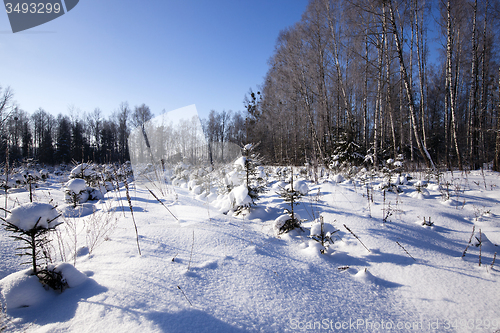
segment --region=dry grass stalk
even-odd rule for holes
[[[416,261],[416,259],[410,255],[410,253],[397,241],[395,242],[404,250],[407,255],[415,261]]]
[[[178,219],[170,210],[154,193],[154,192],[150,190],[150,189],[146,187],[146,188],[155,199],[164,206],[171,215],[178,221]]]
[[[129,207],[132,217],[136,235],[136,241],[138,249],[139,255],[142,255],[141,252],[139,241],[139,237],[138,232],[137,225],[135,221],[134,215],[133,208],[130,195],[129,192],[129,188],[127,179],[125,179],[124,182],[126,190],[126,195]]]
[[[352,232],[345,224],[342,225],[359,241],[367,251],[371,253],[371,252],[364,244],[357,235]]]
[[[473,228],[470,238],[466,247],[463,252],[462,257],[462,258],[465,257],[467,251],[471,243],[472,239],[472,238],[474,235],[475,230],[475,226],[474,224]]]

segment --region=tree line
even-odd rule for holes
[[[13,93],[11,88],[0,88],[0,161],[5,162],[8,157],[9,162],[35,161],[46,165],[67,164],[73,162],[92,161],[99,163],[123,162],[129,160],[128,139],[131,125],[138,123],[141,114],[151,112],[145,104],[137,106],[132,110],[127,103],[122,103],[116,111],[107,119],[103,115],[102,111],[97,107],[93,112],[77,115],[75,110],[70,110],[70,115],[59,114],[55,116],[41,108],[30,114],[13,103]]]
[[[432,167],[438,164],[450,168],[478,168],[491,161],[499,169],[500,136],[499,97],[499,2],[487,0],[442,0],[430,2],[422,0],[349,0],[311,0],[300,21],[280,33],[263,83],[258,93],[250,92],[246,99],[248,140],[261,141],[260,150],[267,160],[280,164],[287,163],[302,164],[306,162],[324,164],[334,158],[341,145],[350,147],[350,153],[365,156],[376,168],[386,159],[403,155],[406,160]],[[432,27],[438,33],[437,38],[427,36]],[[432,47],[438,55],[430,60]]]
[[[223,111],[219,112],[212,110],[205,119],[193,118],[180,119],[174,125],[164,110],[156,117],[147,105],[143,104],[132,108],[125,101],[106,119],[100,109],[96,108],[93,112],[77,114],[76,110],[70,109],[67,115],[60,114],[55,116],[41,108],[30,114],[22,109],[13,102],[13,90],[9,87],[5,89],[0,88],[0,163],[4,163],[8,159],[12,163],[21,163],[27,161],[34,161],[47,165],[68,164],[72,162],[82,162],[109,163],[130,161],[132,156],[136,161],[160,163],[159,161],[174,163],[183,161],[187,163],[212,163],[228,162],[234,155],[234,148],[226,144],[235,142],[238,146],[246,141],[245,120],[242,112]]]

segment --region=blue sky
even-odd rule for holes
[[[243,99],[248,90],[261,84],[268,68],[267,61],[272,54],[279,31],[299,21],[307,5],[308,0],[159,0],[80,0],[79,4],[71,11],[55,20],[23,32],[12,34],[6,12],[0,13],[0,83],[1,87],[11,86],[20,107],[31,114],[40,107],[53,114],[69,114],[69,108],[73,107],[77,115],[84,111],[91,112],[98,106],[107,117],[123,102],[127,101],[131,107],[145,103],[156,116],[164,109],[168,112],[195,103],[201,117],[205,117],[210,110],[243,110]]]

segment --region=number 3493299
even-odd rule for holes
[[[33,14],[49,14],[53,13],[58,14],[61,10],[61,5],[58,3],[18,3],[14,5],[11,3],[5,3],[7,14],[15,13],[22,14],[30,13]]]

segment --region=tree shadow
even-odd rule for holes
[[[203,311],[195,309],[186,309],[176,313],[158,312],[155,311],[147,313],[146,317],[153,322],[164,332],[236,332],[234,333],[243,332],[247,332],[247,330],[236,327],[217,318]]]

